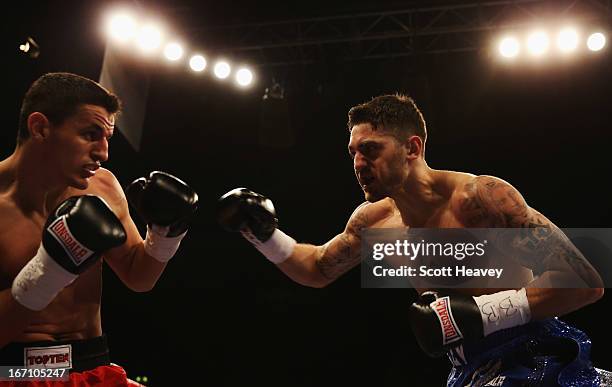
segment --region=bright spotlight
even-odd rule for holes
[[[28,55],[31,59],[35,59],[39,57],[40,53],[40,49],[38,45],[32,37],[28,37],[26,41],[19,45],[19,50],[23,53]]]
[[[153,24],[147,24],[142,27],[138,32],[137,41],[138,46],[145,52],[150,52],[158,48],[161,44],[162,38],[162,34],[161,29],[157,26]]]
[[[567,27],[561,30],[558,35],[557,40],[557,46],[562,52],[567,53],[573,51],[577,48],[578,44],[578,34],[575,28]]]
[[[239,85],[244,87],[249,86],[252,82],[253,78],[253,74],[250,70],[245,68],[242,68],[237,71],[236,76],[236,81]]]
[[[220,79],[224,79],[228,77],[231,71],[231,67],[230,66],[227,62],[223,61],[220,61],[215,64],[214,71],[215,76]]]
[[[517,56],[519,52],[520,48],[519,42],[516,38],[512,37],[506,37],[501,40],[499,46],[499,51],[502,56],[506,58],[513,58]]]
[[[527,46],[530,53],[535,56],[540,56],[546,53],[549,47],[549,40],[548,36],[545,32],[541,31],[537,31],[530,34],[527,40]]]
[[[183,48],[178,43],[174,42],[167,44],[164,50],[164,55],[168,60],[172,61],[176,61],[180,59],[182,57],[183,53]]]
[[[127,42],[135,36],[136,32],[136,23],[134,19],[129,14],[125,12],[117,13],[110,16],[108,20],[107,27],[107,31],[110,36],[115,40],[119,42]]]
[[[602,49],[606,44],[606,38],[604,34],[599,32],[598,32],[591,34],[588,38],[587,43],[587,47],[592,51],[598,51]]]
[[[207,63],[205,58],[201,55],[195,55],[193,56],[192,56],[189,62],[190,68],[194,71],[199,72],[203,71],[206,67]]]

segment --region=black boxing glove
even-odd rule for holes
[[[167,173],[154,170],[147,178],[143,177],[135,180],[126,188],[126,195],[130,203],[147,223],[147,235],[145,239],[145,250],[147,254],[162,262],[167,262],[172,258],[178,249],[180,242],[187,232],[188,224],[198,207],[198,196],[196,192],[181,180]]]
[[[37,253],[24,267],[13,281],[12,290],[13,297],[20,303],[31,310],[43,310],[62,289],[74,281],[80,274],[97,261],[103,252],[123,244],[126,239],[126,233],[120,221],[101,198],[91,195],[70,197],[60,204],[49,216],[43,230],[42,241]]]
[[[244,188],[237,188],[223,195],[218,201],[216,212],[219,224],[228,231],[239,232],[248,240],[267,258],[271,261],[278,264],[287,259],[293,251],[296,241],[278,229],[278,221],[272,201],[264,196]]]
[[[509,290],[491,294],[473,297],[459,294],[446,296],[440,295],[434,292],[424,292],[410,308],[410,321],[412,329],[419,345],[425,353],[432,357],[439,357],[450,349],[468,341],[478,340],[496,331],[526,324],[531,319],[531,314],[525,288],[518,290]]]

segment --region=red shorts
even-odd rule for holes
[[[0,382],[0,386],[13,387],[56,387],[71,386],[78,387],[101,386],[123,386],[136,387],[142,385],[127,378],[125,370],[121,367],[114,364],[103,365],[87,371],[70,373],[70,381],[42,381]]]

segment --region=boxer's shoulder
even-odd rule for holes
[[[111,194],[123,196],[123,192],[119,183],[117,179],[113,173],[109,170],[105,168],[99,168],[96,172],[95,176],[90,180],[90,185],[86,191],[88,190]]]
[[[389,223],[400,222],[395,227],[401,227],[401,218],[399,215],[399,211],[396,206],[394,201],[390,198],[386,198],[375,202],[365,202],[355,209],[349,220],[349,225],[359,229],[373,227],[394,227]]]
[[[116,213],[122,209],[125,202],[125,195],[121,186],[117,179],[112,172],[104,168],[99,168],[96,172],[95,176],[90,179],[89,186],[83,190],[79,190],[73,189],[68,191],[60,197],[58,203],[66,199],[71,196],[80,195],[95,195],[101,197],[111,208]]]
[[[502,220],[498,211],[491,210],[495,207],[510,201],[512,194],[516,191],[509,183],[498,177],[487,175],[471,175],[465,176],[458,180],[452,195],[451,200],[450,207],[457,218],[468,227],[489,227],[499,225]]]

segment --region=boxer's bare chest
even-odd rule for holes
[[[99,334],[99,308],[101,293],[101,274],[102,266],[100,261],[80,276],[69,286],[61,291],[48,307],[39,313],[18,341],[28,341],[70,339],[74,339],[94,336]],[[10,288],[15,277],[23,267],[36,253],[40,245],[42,237],[42,231],[46,220],[40,214],[26,214],[10,201],[0,198],[0,289],[6,289]]]
[[[4,200],[0,202],[0,288],[4,289],[10,287],[13,279],[21,269],[36,253],[41,241],[42,230],[44,223],[44,218],[35,215],[27,216],[13,205]]]

